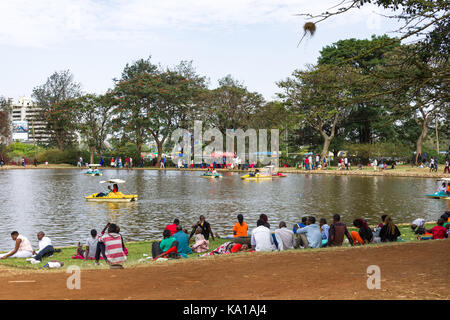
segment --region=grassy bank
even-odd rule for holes
[[[95,269],[108,268],[108,265],[102,259],[99,266],[95,266],[93,260],[88,260],[72,259],[71,257],[76,254],[76,249],[75,245],[70,247],[62,247],[60,253],[55,253],[52,257],[44,258],[41,264],[32,264],[22,259],[0,259],[0,266],[11,267],[16,269],[31,270],[40,270],[49,260],[56,260],[64,262],[64,266],[63,269],[70,265],[76,265],[83,269]],[[123,265],[126,267],[151,262],[151,259],[144,262],[140,261],[142,258],[151,257],[151,245],[153,241],[140,241],[138,242],[131,242],[125,243],[129,253],[128,252],[127,262]],[[401,233],[401,242],[418,242],[417,237],[412,231],[410,227],[405,225],[398,225]],[[210,240],[210,250],[212,250],[231,239],[216,238],[214,242]],[[190,255],[188,259],[179,258],[183,260],[187,261],[195,259],[201,259],[198,254],[195,253]],[[319,249],[307,249],[312,251],[327,250],[334,250],[337,248],[323,248]],[[432,228],[435,224],[428,223],[425,228],[429,229]],[[344,248],[349,248],[350,246],[346,241],[343,245]],[[389,244],[372,244],[368,246],[381,246]],[[356,231],[356,228],[349,228],[349,231]],[[250,253],[241,253],[245,255]]]

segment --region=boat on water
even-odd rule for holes
[[[97,168],[102,166],[99,164],[90,164],[89,167],[88,171],[84,173],[85,175],[94,176],[101,176],[103,175],[102,171],[101,171]]]
[[[288,175],[278,172],[273,165],[271,165],[260,169],[256,169],[255,172],[252,172],[248,174],[241,176],[241,179],[248,180],[265,180],[269,179],[286,177]]]
[[[205,173],[201,175],[201,177],[206,178],[222,178],[223,176],[222,174],[218,173],[212,173],[214,174],[209,173]]]
[[[434,199],[441,199],[450,200],[450,194],[449,194],[445,191],[441,190],[432,194],[426,194],[426,197]],[[446,183],[447,185],[447,191],[450,184],[450,178],[442,178],[437,180],[439,184],[445,185]]]
[[[84,198],[90,202],[104,202],[119,203],[134,202],[138,200],[138,195],[134,194],[123,194],[122,192],[109,190],[108,192],[104,193],[102,192],[98,193],[94,193]],[[101,184],[105,183],[114,184],[124,184],[126,181],[119,179],[112,179],[104,181],[100,181]]]

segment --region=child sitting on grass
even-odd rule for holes
[[[437,222],[437,226],[435,226],[431,229],[425,231],[433,235],[432,236],[431,239],[441,239],[448,238],[447,229],[448,228],[443,227],[445,221],[443,220],[445,219],[440,218]],[[420,240],[427,240],[431,238],[429,237],[423,237],[419,235],[418,238]]]

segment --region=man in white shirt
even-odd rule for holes
[[[257,252],[262,251],[271,251],[275,249],[275,248],[272,236],[270,229],[264,226],[264,221],[262,220],[258,220],[257,223],[257,228],[253,229],[251,239],[251,244],[252,246]]]
[[[278,250],[282,250],[293,249],[294,247],[294,234],[292,230],[288,229],[285,222],[281,221],[279,224],[279,229],[275,229],[275,237],[277,241],[278,245]]]
[[[30,260],[31,263],[40,263],[43,257],[51,256],[54,252],[54,247],[53,247],[51,239],[48,237],[46,237],[44,232],[40,231],[37,235],[39,246],[39,250],[37,253],[34,251],[35,256],[33,256],[33,260]]]

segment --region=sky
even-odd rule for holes
[[[197,72],[209,79],[211,88],[217,87],[217,80],[229,74],[243,83],[251,91],[258,91],[268,100],[275,99],[279,89],[275,83],[289,77],[294,70],[316,62],[321,48],[342,39],[354,38],[365,39],[374,35],[389,34],[398,27],[397,22],[382,16],[385,12],[371,5],[334,17],[318,24],[315,36],[306,38],[297,46],[303,34],[302,26],[308,20],[295,14],[304,13],[318,14],[338,4],[343,0],[162,0],[0,0],[0,95],[16,100],[21,96],[31,96],[34,87],[44,84],[47,78],[54,72],[68,69],[73,73],[75,81],[81,83],[84,92],[101,94],[113,86],[112,78],[118,78],[127,63],[151,56],[153,63],[159,63],[164,66],[173,66],[184,60],[192,60]]]

